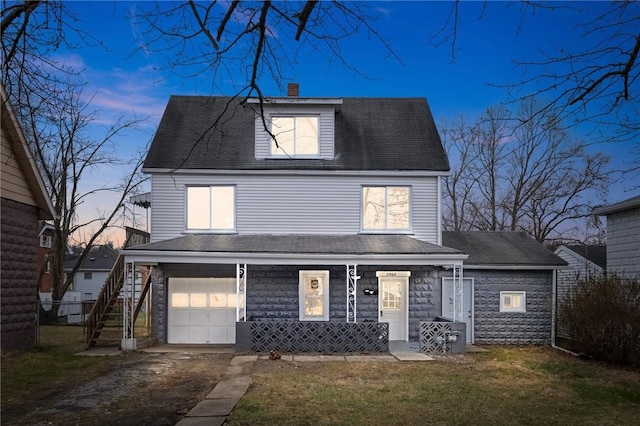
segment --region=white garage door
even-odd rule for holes
[[[236,301],[236,278],[169,278],[168,321],[168,343],[219,344],[235,343]]]

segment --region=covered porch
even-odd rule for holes
[[[418,322],[441,313],[435,308],[441,289],[435,288],[437,271],[445,268],[454,270],[454,297],[455,315],[462,319],[462,263],[466,255],[456,250],[400,235],[349,235],[345,236],[303,235],[194,235],[153,243],[124,250],[125,260],[131,267],[146,265],[152,268],[153,335],[162,343],[233,343],[240,351],[263,352],[273,349],[288,352],[387,352],[389,340],[409,341],[417,338]],[[218,303],[223,292],[226,301],[222,306]],[[132,333],[124,338],[136,341]],[[182,320],[194,322],[192,328]]]

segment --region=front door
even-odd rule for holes
[[[473,343],[473,278],[463,278],[463,310],[464,320],[466,324],[466,343]],[[443,278],[442,299],[442,316],[450,319],[454,319],[454,307],[453,303],[454,299],[454,287],[453,278]]]
[[[379,321],[389,323],[389,341],[397,340],[408,341],[407,328],[408,317],[407,316],[408,308],[407,298],[408,284],[409,277],[379,277]]]

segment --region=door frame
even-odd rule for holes
[[[402,280],[402,300],[404,308],[403,316],[404,324],[404,335],[402,341],[409,342],[409,299],[408,295],[409,283],[409,279],[411,275],[411,271],[376,271],[376,276],[378,279],[378,322],[384,322],[381,316],[381,300],[383,292],[381,291],[381,281],[387,279]]]
[[[467,293],[469,293],[470,299],[470,305],[469,309],[470,313],[470,327],[467,327],[467,334],[470,338],[467,343],[473,344],[475,339],[474,333],[475,321],[475,298],[474,291],[475,285],[473,277],[469,277],[463,276],[463,310],[464,308],[464,301]],[[442,277],[442,284],[444,290],[445,281],[449,283],[453,287],[453,277]],[[445,302],[444,297],[444,291],[443,289],[441,292],[441,312],[444,316],[444,306]],[[469,292],[466,292],[466,286],[467,282],[469,286]]]

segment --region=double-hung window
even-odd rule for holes
[[[191,186],[187,187],[186,204],[186,230],[225,231],[233,231],[235,228],[235,186]]]
[[[276,157],[319,156],[318,117],[316,116],[294,115],[296,116],[271,116],[271,134],[276,137],[271,139],[271,156]]]
[[[315,271],[301,270],[299,273],[299,317],[300,321],[329,321],[329,271]]]
[[[406,231],[410,230],[410,187],[406,186],[365,186],[362,190],[362,227],[363,231]]]

